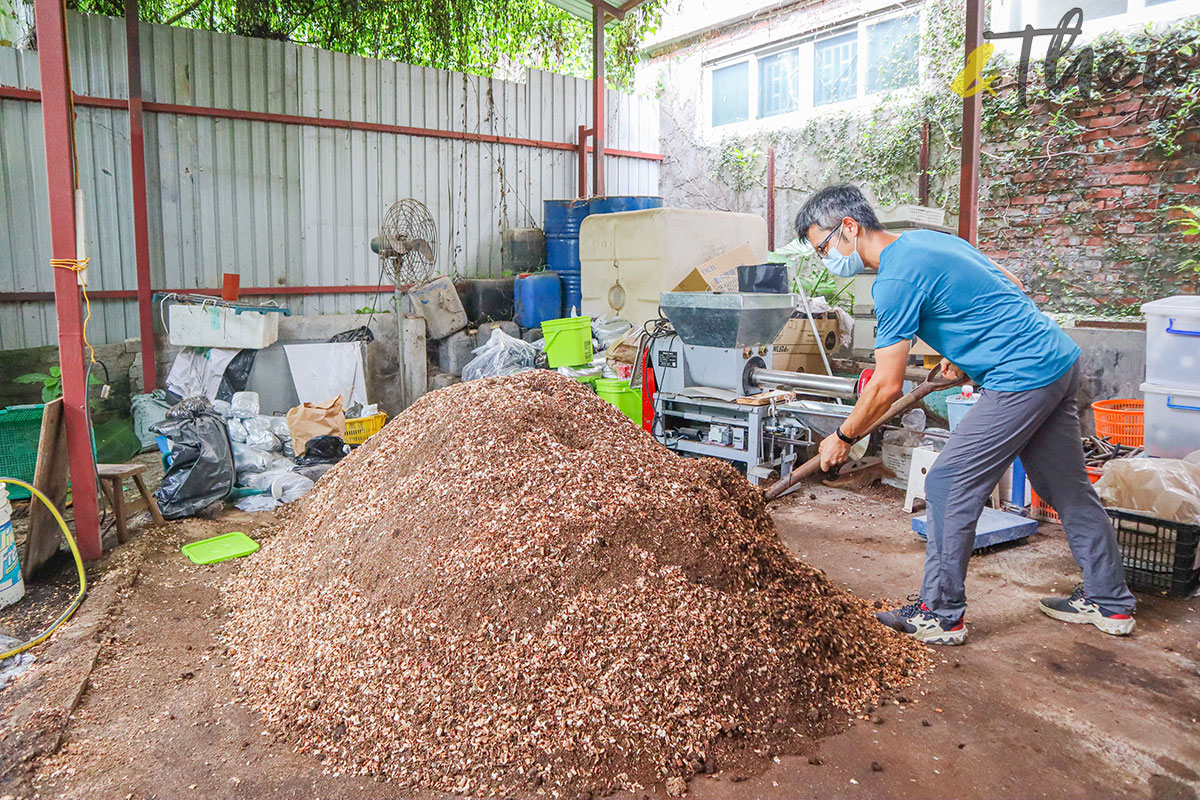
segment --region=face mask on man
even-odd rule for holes
[[[827,253],[823,258],[823,264],[833,275],[843,278],[851,278],[865,271],[865,264],[857,250],[857,235],[854,241],[854,250],[848,255],[841,253],[838,249],[842,236],[841,230],[839,230],[837,242],[830,245]]]

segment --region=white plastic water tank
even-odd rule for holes
[[[582,313],[596,318],[606,314],[615,315],[637,326],[658,317],[659,294],[671,291],[696,267],[742,245],[750,244],[758,264],[766,261],[766,222],[762,217],[752,214],[673,208],[660,208],[610,214],[592,214],[583,220],[580,232],[580,254],[582,277]]]

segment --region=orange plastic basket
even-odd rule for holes
[[[1056,511],[1038,496],[1036,492],[1031,490],[1031,516],[1035,519],[1046,522],[1061,524],[1060,518]],[[1103,473],[1101,468],[1088,466],[1087,470],[1090,482],[1094,484],[1099,480]]]
[[[1143,400],[1122,398],[1097,401],[1092,404],[1095,421],[1095,430],[1097,435],[1106,438],[1114,443],[1131,447],[1140,447],[1144,445],[1144,417]]]

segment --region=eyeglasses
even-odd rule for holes
[[[835,233],[840,233],[842,226],[840,223],[836,228],[832,229],[830,232],[814,249],[818,256],[824,258],[828,253],[828,245]]]

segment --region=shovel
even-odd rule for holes
[[[914,407],[925,397],[933,392],[961,385],[969,380],[964,376],[953,380],[940,377],[940,366],[931,369],[925,380],[910,392],[894,402],[891,407],[862,434],[855,441],[867,437],[894,417],[902,414]],[[775,500],[804,479],[820,471],[820,454],[813,457],[767,489],[765,498],[769,502]]]

